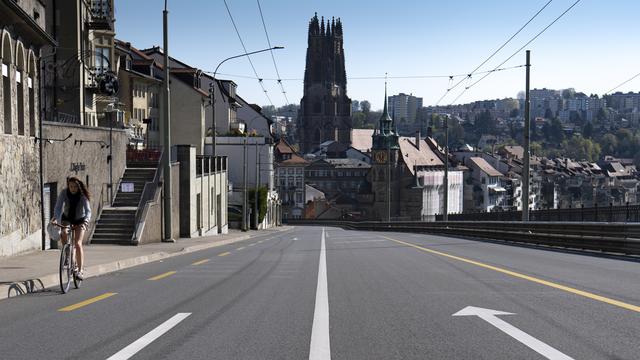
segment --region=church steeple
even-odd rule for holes
[[[385,80],[385,91],[383,112],[380,118],[378,126],[378,131],[375,131],[373,135],[373,149],[383,150],[384,149],[398,149],[399,147],[397,130],[394,130],[394,124],[388,112],[387,84]]]

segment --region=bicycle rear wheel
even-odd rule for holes
[[[61,253],[60,260],[59,275],[61,292],[64,294],[67,293],[69,290],[71,282],[72,270],[72,260],[71,247],[68,243],[63,246]]]

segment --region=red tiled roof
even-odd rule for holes
[[[484,159],[480,157],[470,157],[469,161],[489,176],[502,176],[502,173],[501,173],[492,166]]]
[[[412,174],[414,174],[414,166],[444,166],[443,162],[437,155],[428,145],[424,139],[420,139],[420,149],[417,148],[415,142],[415,137],[400,137],[399,142],[402,158],[405,163]]]

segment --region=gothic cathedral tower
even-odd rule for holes
[[[308,34],[308,44],[304,82],[304,92],[298,116],[298,136],[301,152],[306,153],[312,151],[323,142],[330,140],[337,141],[350,147],[352,126],[351,113],[351,100],[346,93],[346,79],[345,62],[343,46],[343,31],[340,18],[325,22],[323,17],[320,21],[316,15],[310,20]]]
[[[386,84],[385,82],[385,98],[383,113],[375,130],[372,136],[372,160],[370,176],[374,198],[373,208],[374,212],[373,219],[384,221],[388,221],[398,214],[399,209],[401,166],[399,136],[394,123],[388,112]]]

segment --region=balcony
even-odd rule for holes
[[[88,28],[94,30],[109,30],[113,31],[113,21],[111,4],[110,0],[91,0],[89,12],[90,12],[90,17],[87,22]]]

